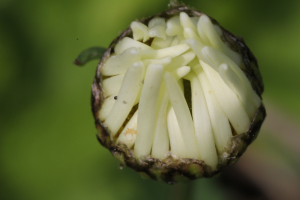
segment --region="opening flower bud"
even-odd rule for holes
[[[187,179],[194,179],[202,177],[211,177],[230,165],[236,162],[256,136],[266,115],[261,96],[263,89],[263,85],[256,59],[240,37],[236,37],[218,24],[215,20],[200,12],[182,4],[173,3],[168,10],[160,14],[138,21],[132,22],[129,28],[113,41],[103,56],[98,66],[92,89],[92,108],[97,128],[99,132],[97,136],[101,144],[110,150],[113,155],[123,164],[153,179],[171,183]]]

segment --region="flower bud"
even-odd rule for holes
[[[213,19],[203,13],[182,4],[172,2],[169,9],[160,14],[134,22],[114,40],[104,54],[98,66],[92,88],[92,108],[98,133],[98,141],[111,152],[121,163],[152,179],[172,183],[183,180],[214,176],[228,166],[236,162],[244,152],[249,144],[256,138],[266,114],[261,97],[263,90],[262,80],[255,57],[241,38],[234,35],[223,28]]]

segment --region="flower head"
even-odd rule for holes
[[[113,41],[101,60],[99,64],[92,88],[92,106],[96,124],[99,131],[98,138],[101,144],[110,150],[112,154],[124,164],[153,179],[160,180],[170,183],[176,182],[180,179],[193,179],[201,177],[210,177],[237,161],[247,147],[256,136],[265,117],[265,111],[261,99],[263,86],[256,59],[242,40],[222,28],[215,20],[200,12],[181,4],[172,4],[169,10],[146,19],[132,22],[129,28]]]

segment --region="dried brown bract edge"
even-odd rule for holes
[[[170,184],[183,180],[214,176],[226,167],[235,163],[244,152],[249,144],[256,138],[266,114],[261,97],[263,90],[263,83],[255,57],[240,37],[236,37],[218,24],[215,20],[200,12],[187,6],[173,2],[169,5],[169,9],[160,14],[134,22],[113,41],[102,57],[97,69],[92,88],[92,109],[98,131],[97,135],[99,142],[111,152],[121,163],[135,170],[144,176],[156,180],[160,180]]]

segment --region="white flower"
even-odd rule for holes
[[[103,80],[101,84],[105,98],[98,116],[110,135],[110,140],[116,144],[124,144],[133,151],[136,159],[143,159],[149,156],[163,161],[170,155],[179,159],[191,159],[202,160],[215,171],[219,162],[219,156],[228,151],[230,138],[237,135],[247,132],[258,108],[261,104],[261,99],[254,91],[243,70],[245,67],[240,54],[234,51],[223,42],[221,38],[223,33],[220,27],[212,23],[209,17],[203,14],[199,17],[190,17],[184,11],[168,19],[158,17],[152,18],[147,25],[136,21],[131,23],[132,37],[123,37],[114,47],[114,54],[108,58],[100,70]]]

